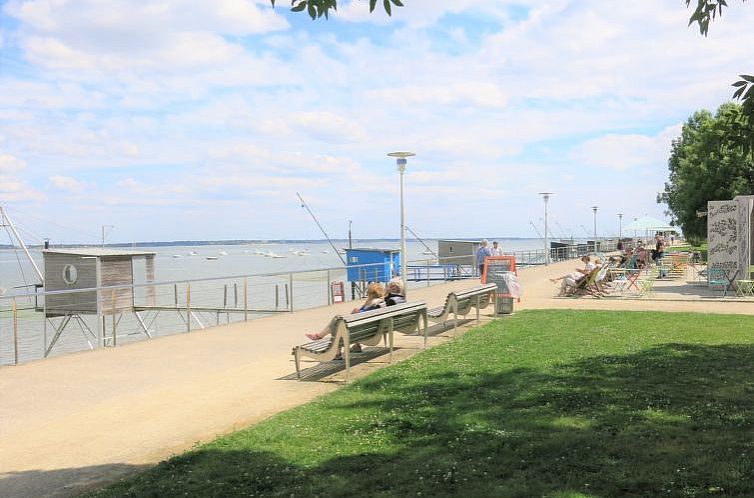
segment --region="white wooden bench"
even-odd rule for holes
[[[357,343],[371,346],[378,345],[384,338],[389,345],[390,361],[392,361],[393,341],[393,331],[410,334],[419,332],[421,323],[423,323],[425,348],[427,339],[427,307],[425,302],[413,302],[400,304],[365,312],[336,317],[330,323],[329,330],[330,334],[323,338],[294,347],[292,353],[295,359],[297,377],[300,381],[300,362],[302,357],[310,357],[321,362],[333,360],[341,350],[346,365],[346,382],[350,372],[350,346]]]
[[[465,318],[472,308],[476,308],[476,316],[477,324],[480,324],[479,310],[485,308],[494,303],[497,286],[493,283],[478,286],[459,292],[452,292],[448,294],[445,304],[441,306],[427,310],[427,316],[430,321],[446,323],[450,315],[453,314],[454,322],[454,336],[457,328],[458,316],[461,315]]]

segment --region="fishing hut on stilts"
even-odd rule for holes
[[[99,347],[116,346],[118,325],[125,314],[133,314],[139,323],[141,333],[151,339],[151,335],[137,304],[137,299],[142,302],[138,305],[154,306],[155,300],[154,281],[155,274],[154,261],[156,253],[114,250],[102,248],[82,248],[78,249],[47,249],[43,250],[45,297],[42,310],[45,318],[45,358],[49,355],[61,336],[72,323],[76,323],[91,349],[93,339]],[[135,276],[148,285],[135,287]],[[48,345],[48,322],[52,327],[52,337]],[[96,320],[92,327],[91,320],[85,320],[86,316],[96,316]],[[137,296],[135,290],[145,289],[142,296]],[[144,275],[137,275],[137,268],[142,271]]]

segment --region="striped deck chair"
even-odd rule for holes
[[[572,289],[568,296],[578,296],[588,294],[596,297],[600,297],[596,283],[597,278],[601,270],[600,268],[596,268],[580,279]]]

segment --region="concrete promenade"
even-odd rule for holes
[[[154,463],[190,447],[308,401],[341,386],[342,370],[313,369],[317,381],[297,382],[290,347],[305,342],[303,332],[318,330],[334,315],[348,313],[354,303],[346,303],[130,344],[125,346],[69,355],[0,370],[0,498],[68,496]],[[558,276],[577,266],[577,260],[519,271],[524,297],[514,308],[564,308],[620,310],[693,311],[716,313],[754,313],[754,301],[712,299],[675,281],[665,293],[659,284],[655,299],[596,298],[554,298],[557,288],[547,278]],[[410,301],[425,300],[431,306],[441,305],[449,291],[471,287],[476,282],[464,281],[411,290]],[[421,350],[421,338],[396,334],[396,362]],[[365,355],[371,359],[352,368],[354,378],[386,365],[387,355]],[[450,339],[452,332],[430,338],[430,346]],[[491,310],[483,316],[489,321]]]

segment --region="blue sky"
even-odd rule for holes
[[[333,237],[345,237],[349,218],[358,237],[398,237],[399,225],[398,175],[388,151],[414,151],[405,179],[407,224],[423,237],[536,236],[531,223],[542,226],[543,206],[538,191],[553,191],[549,213],[565,232],[585,236],[581,225],[592,227],[592,205],[598,205],[598,231],[604,235],[617,233],[617,215],[662,217],[663,207],[654,201],[666,178],[669,146],[690,114],[701,108],[713,109],[729,99],[736,75],[752,70],[754,7],[733,2],[705,39],[689,26],[685,2],[572,0],[406,0],[390,19],[380,13],[369,15],[366,1],[344,2],[328,22],[289,13],[283,2],[273,11],[266,0],[151,0],[12,0],[2,3],[0,29],[0,202],[31,233],[63,242],[96,242],[102,225],[113,225],[109,241],[197,239],[318,238],[320,233],[296,199],[299,191]]]

